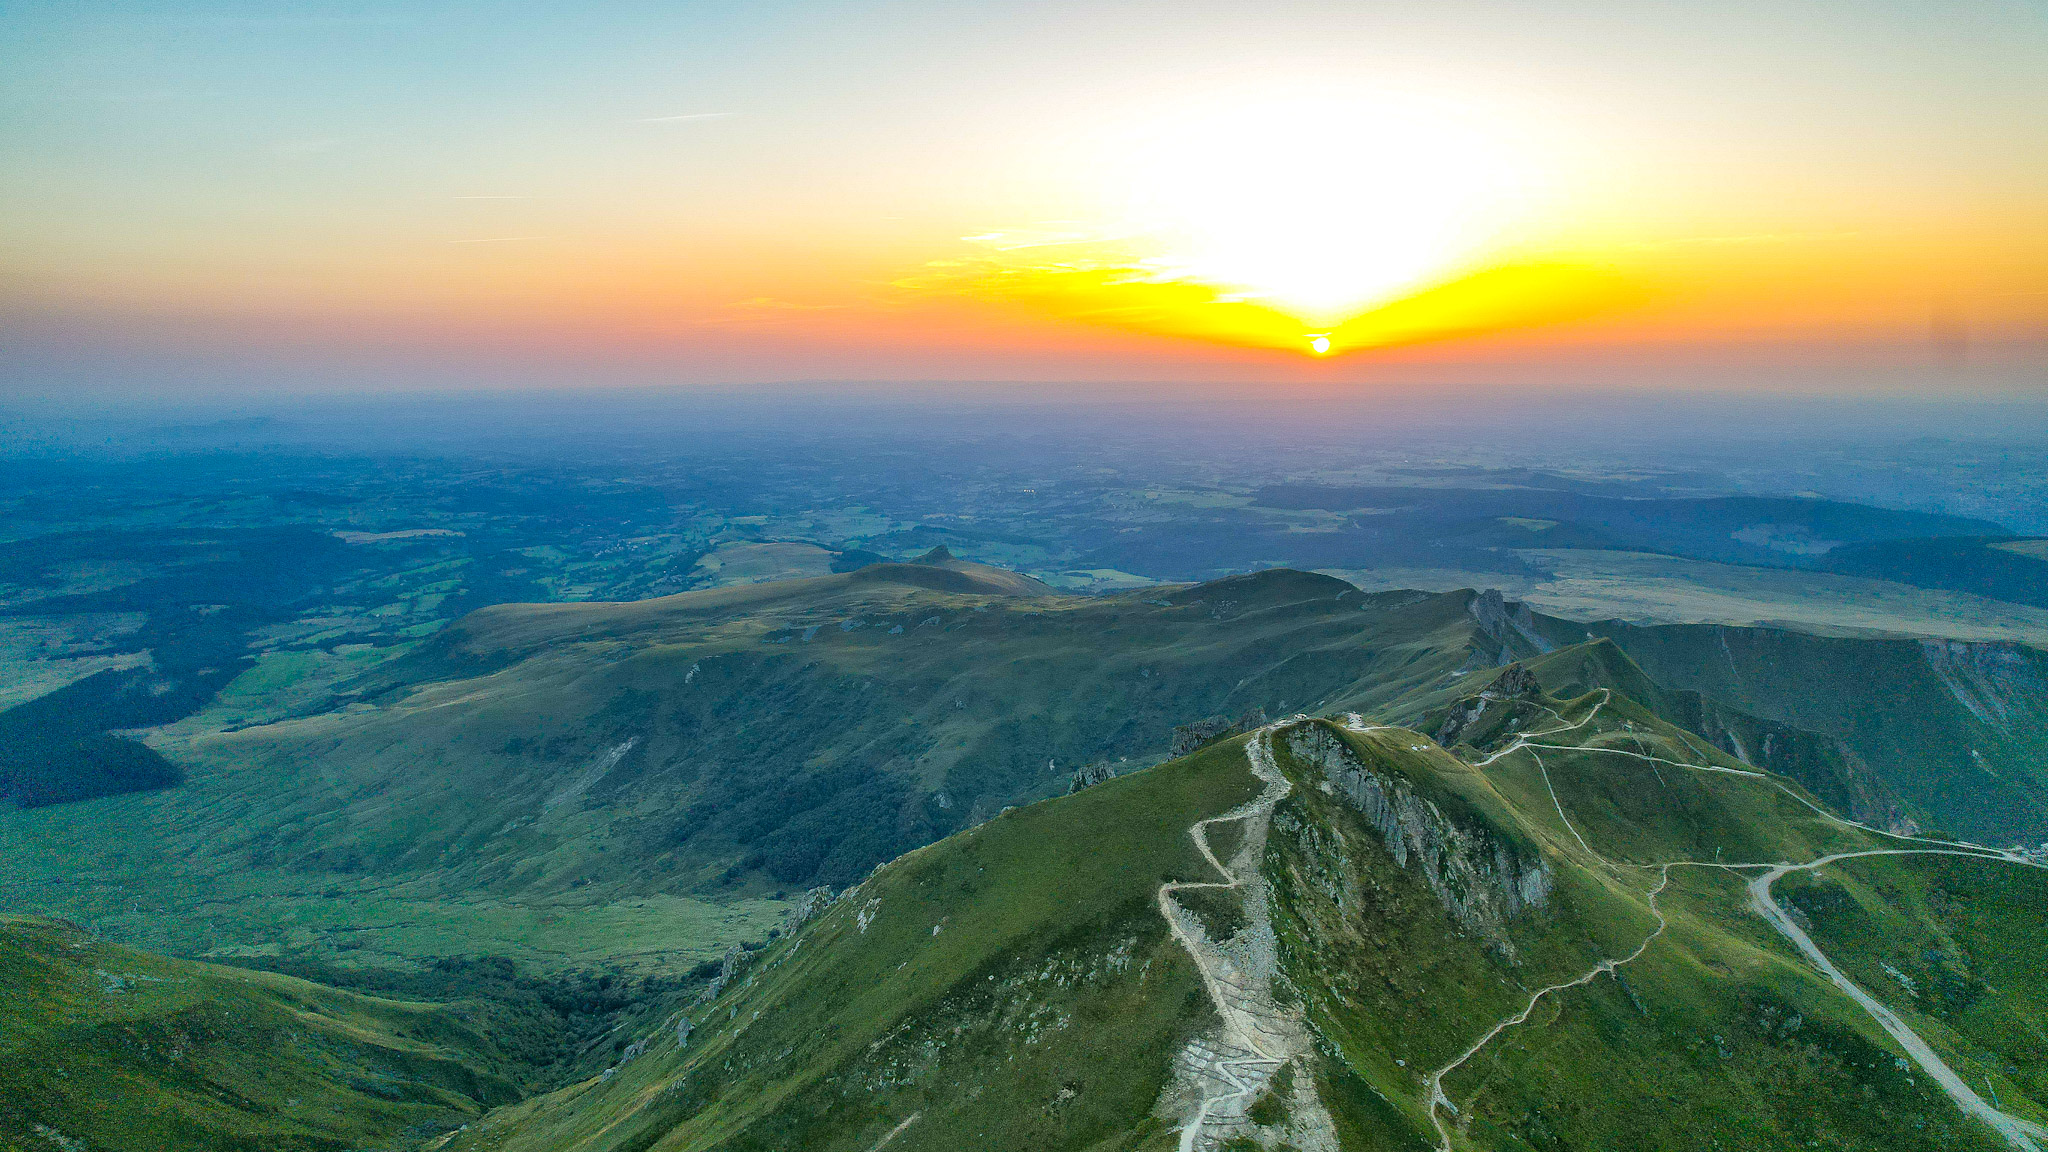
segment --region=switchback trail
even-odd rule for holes
[[[1631,953],[1624,957],[1604,959],[1572,979],[1544,987],[1534,992],[1520,1012],[1497,1023],[1454,1060],[1431,1073],[1427,1079],[1429,1116],[1438,1134],[1440,1152],[1452,1152],[1452,1133],[1440,1114],[1442,1109],[1457,1110],[1442,1089],[1442,1080],[1481,1050],[1501,1032],[1525,1022],[1545,996],[1589,983],[1601,975],[1610,973],[1641,956],[1666,929],[1668,922],[1655,900],[1669,882],[1669,866],[1663,866],[1657,883],[1648,893],[1649,906],[1658,924]]]
[[[1195,890],[1242,891],[1252,882],[1272,811],[1293,789],[1273,759],[1270,743],[1275,724],[1253,732],[1243,747],[1252,772],[1265,786],[1258,797],[1224,814],[1195,822],[1187,831],[1204,860],[1225,879],[1213,882],[1180,881],[1162,884],[1157,895],[1159,909],[1175,940],[1188,952],[1201,975],[1211,1001],[1222,1022],[1222,1035],[1213,1043],[1197,1039],[1186,1057],[1202,1096],[1194,1115],[1180,1131],[1180,1152],[1194,1152],[1207,1124],[1239,1121],[1257,1095],[1270,1084],[1276,1071],[1306,1047],[1298,1026],[1272,1002],[1268,985],[1275,957],[1254,938],[1248,946],[1233,948],[1208,941],[1199,921],[1173,898],[1176,893]],[[1242,822],[1244,829],[1231,864],[1218,859],[1208,840],[1208,827],[1225,822]],[[1262,891],[1245,895],[1250,926],[1237,936],[1258,937],[1257,927],[1266,924]]]

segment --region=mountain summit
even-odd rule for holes
[[[1896,837],[1833,817],[1800,787],[1722,754],[1609,687],[1560,698],[1521,682],[1458,700],[1465,738],[1454,753],[1411,729],[1348,717],[1283,720],[1181,759],[997,817],[882,867],[596,1080],[507,1108],[444,1143],[445,1149],[1199,1149],[1852,1148],[2024,1148],[2041,1133],[2041,1064],[2024,1035],[2048,986],[2021,936],[2048,903],[2048,871],[1971,844]],[[1969,983],[1966,1012],[1906,992],[1921,978]],[[1756,892],[1806,929],[1775,930],[1751,909]],[[1855,928],[1875,917],[1893,925],[1894,939],[1873,939]],[[1832,972],[1803,961],[1806,946],[1829,950]],[[1988,1105],[1962,1079],[1995,1085],[2001,1105]],[[1924,1041],[1894,1057],[1888,1031]]]

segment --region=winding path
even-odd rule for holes
[[[1213,824],[1243,821],[1248,825],[1240,844],[1256,843],[1277,804],[1292,792],[1292,786],[1271,758],[1270,741],[1273,725],[1253,732],[1244,749],[1253,774],[1266,785],[1258,797],[1223,814],[1194,822],[1187,831],[1203,858],[1225,879],[1217,882],[1180,881],[1162,884],[1157,895],[1160,911],[1174,938],[1191,956],[1223,1025],[1224,1041],[1231,1051],[1210,1051],[1214,1059],[1206,1066],[1229,1090],[1217,1094],[1205,1091],[1195,1114],[1180,1131],[1179,1152],[1193,1152],[1204,1127],[1219,1105],[1246,1104],[1294,1053],[1285,1052],[1274,1029],[1248,1001],[1245,992],[1229,979],[1215,955],[1186,926],[1190,914],[1172,899],[1177,892],[1201,889],[1233,891],[1243,888],[1248,880],[1217,857],[1208,841],[1207,830]]]
[[[1454,1060],[1431,1073],[1427,1079],[1429,1116],[1438,1133],[1440,1152],[1452,1152],[1452,1133],[1440,1114],[1442,1109],[1457,1110],[1442,1089],[1442,1080],[1481,1050],[1501,1032],[1525,1022],[1545,996],[1589,983],[1601,975],[1610,973],[1641,956],[1668,926],[1668,922],[1655,900],[1669,882],[1669,865],[1661,866],[1659,881],[1648,893],[1650,910],[1657,919],[1657,927],[1626,957],[1605,959],[1570,980],[1547,986],[1535,992],[1520,1012],[1497,1023]]]
[[[1826,976],[1891,1035],[1901,1048],[1967,1112],[1983,1120],[2020,1152],[2041,1152],[2036,1139],[2048,1140],[2048,1128],[2004,1112],[1982,1099],[1924,1040],[1889,1009],[1854,983],[1818,949],[1807,933],[1776,902],[1771,893],[1772,884],[1790,872],[1812,870],[1840,860],[1877,856],[1910,855],[1941,855],[2008,860],[2004,855],[1949,849],[1882,849],[1838,853],[1804,864],[1778,864],[1747,885],[1753,908]]]

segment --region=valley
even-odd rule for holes
[[[421,1097],[409,1116],[361,1103],[361,1132],[394,1148],[841,1148],[1506,1149],[1577,1143],[1679,1148],[1703,1124],[1729,1147],[2036,1147],[2043,1115],[2036,980],[1977,976],[2023,948],[2002,923],[1976,920],[1970,949],[1941,927],[1921,951],[1972,992],[1966,1020],[1871,984],[1924,961],[1865,955],[1801,910],[1811,879],[1951,851],[1958,866],[2038,871],[2048,831],[2048,657],[2017,639],[1799,625],[1578,620],[1490,590],[1374,590],[1299,569],[1076,592],[937,548],[901,560],[736,543],[703,568],[724,582],[645,600],[486,604],[394,642],[263,652],[221,675],[194,655],[180,702],[103,739],[145,750],[175,775],[149,788],[0,812],[0,900],[30,932],[80,933],[159,965],[199,964],[509,1026],[515,1045],[465,1040],[436,1057],[491,1092]],[[176,1146],[227,1148],[275,1105],[259,1094],[216,1114],[161,1076],[143,1092],[182,1125]],[[82,1104],[18,1080],[0,1128],[103,1133]],[[1855,896],[1854,907],[1927,925],[1951,884],[1908,908],[1890,883]],[[222,1049],[220,1075],[299,1059],[261,1046]],[[349,547],[445,548],[457,537],[404,533]],[[100,714],[139,707],[133,689],[102,681]],[[175,633],[145,622],[143,635],[221,648],[228,633]],[[272,1009],[220,993],[205,1001],[258,1020]]]
[[[1380,2],[544,4],[131,0],[0,4],[0,1148],[0,1152],[2048,1152],[2048,57],[2042,5]]]

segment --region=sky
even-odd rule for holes
[[[2048,395],[2048,4],[1856,3],[1180,3],[128,4],[12,0],[0,15],[0,384],[13,396],[662,384],[733,386],[835,380],[1427,389],[1444,380],[1977,394]]]

